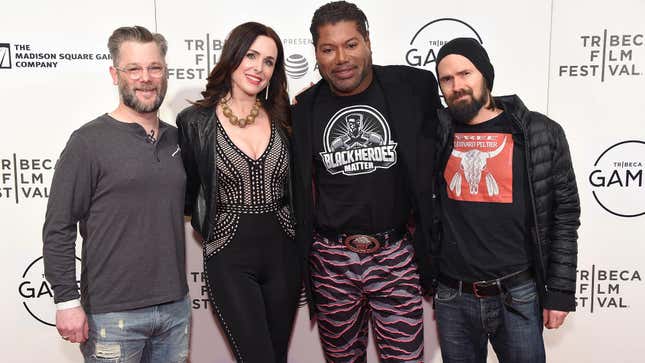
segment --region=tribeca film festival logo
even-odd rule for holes
[[[622,217],[637,217],[645,214],[645,191],[643,180],[645,157],[645,141],[637,140],[629,140],[616,143],[603,151],[597,159],[589,176],[589,182],[592,187],[592,193],[597,203],[606,211],[614,215]]]
[[[170,79],[185,80],[206,80],[211,71],[219,61],[225,41],[219,38],[212,38],[211,34],[207,33],[203,38],[192,38],[183,40],[184,49],[191,54],[192,58],[189,65],[185,67],[169,67],[168,71]],[[289,56],[285,59],[285,66],[288,76],[294,79],[302,78],[309,70],[309,64],[306,58],[300,53],[296,53]],[[283,43],[285,49],[305,45],[311,47],[312,41],[306,38],[284,38]]]
[[[192,310],[208,310],[208,292],[207,279],[205,273],[202,271],[193,271],[188,273],[188,280],[190,284],[191,297],[198,295],[194,292],[199,290],[199,297],[195,298],[192,298]]]
[[[642,282],[641,273],[637,270],[624,269],[602,268],[596,265],[592,265],[590,269],[582,269],[577,271],[577,278],[576,305],[579,310],[584,310],[593,313],[603,310],[618,309],[630,309],[630,300],[626,292],[631,287]]]
[[[0,43],[0,69],[23,69],[27,68],[32,69],[56,68],[65,62],[70,63],[82,61],[100,61],[111,60],[110,53],[72,52],[49,51],[41,51],[37,49],[30,44],[22,44]]]
[[[47,158],[22,158],[17,156],[17,154],[13,154],[11,158],[4,158],[0,159],[0,200],[11,200],[18,204],[25,199],[43,199],[49,197],[49,187],[51,184],[56,160]]]
[[[435,71],[435,63],[437,54],[439,50],[444,44],[453,39],[459,37],[467,37],[476,39],[483,44],[482,39],[476,30],[470,25],[462,20],[453,18],[439,18],[431,21],[420,28],[412,37],[409,44],[409,48],[405,55],[405,60],[408,65],[433,71]]]
[[[638,60],[641,59],[637,53],[645,48],[645,34],[622,33],[612,34],[606,29],[600,34],[584,34],[579,36],[579,44],[587,53],[587,58],[582,62],[578,64],[569,64],[559,65],[558,72],[559,77],[584,77],[599,78],[603,82],[610,77],[635,77],[642,76],[643,73]]]
[[[53,291],[49,282],[45,279],[43,258],[40,256],[29,264],[23,273],[18,288],[18,293],[22,299],[22,303],[29,315],[41,323],[50,326],[55,326],[55,312],[56,310],[53,297]],[[81,260],[76,256],[76,283],[80,283]]]
[[[185,67],[172,68],[168,68],[169,78],[180,80],[192,80],[194,79],[205,80],[214,66],[218,63],[224,43],[224,40],[217,38],[212,38],[210,33],[206,33],[204,38],[192,38],[183,40],[183,45],[185,50],[190,53],[193,57],[189,65]]]

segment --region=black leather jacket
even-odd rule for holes
[[[577,266],[577,245],[580,210],[578,193],[568,145],[564,132],[561,126],[540,113],[529,111],[518,97],[514,95],[495,98],[496,104],[511,116],[515,126],[513,136],[523,138],[526,152],[526,167],[529,183],[529,198],[532,215],[530,230],[532,238],[532,251],[533,265],[543,306],[548,309],[563,311],[575,311],[576,270]],[[452,151],[454,129],[450,114],[445,109],[438,111],[439,123],[436,135],[439,159],[436,164],[440,168],[435,171],[437,185],[442,185],[442,172]],[[440,246],[440,237],[435,233],[432,250],[434,255],[438,254]]]
[[[216,190],[217,181],[215,167],[215,157],[214,136],[216,116],[213,108],[208,108],[192,105],[180,112],[176,119],[179,135],[179,144],[185,170],[187,175],[185,209],[184,214],[191,217],[191,225],[205,240],[209,240],[213,231],[213,222],[216,211]],[[289,177],[286,194],[293,214],[292,199],[292,158],[290,158]],[[285,130],[278,126],[278,134],[290,150],[290,143]]]

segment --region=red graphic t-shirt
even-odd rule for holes
[[[513,203],[513,139],[511,133],[455,133],[454,140],[454,147],[446,166],[444,173],[448,197],[455,200],[474,202]]]

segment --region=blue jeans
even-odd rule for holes
[[[186,362],[188,355],[188,346],[190,327],[190,298],[186,297],[176,301],[148,307],[118,312],[95,314],[88,314],[89,332],[89,338],[80,347],[86,363],[97,363],[101,362],[126,363],[153,362],[182,363]]]
[[[491,297],[477,298],[472,294],[459,291],[440,284],[434,299],[439,340],[444,363],[461,362],[486,363],[487,351],[487,343],[489,339],[500,363],[532,363],[545,362],[545,353],[542,332],[542,315],[535,282],[529,281],[511,289],[505,294]]]

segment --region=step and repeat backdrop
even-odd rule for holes
[[[496,71],[494,95],[518,93],[529,108],[545,113],[563,125],[570,144],[582,205],[577,283],[577,311],[569,316],[563,329],[544,332],[549,362],[642,362],[645,349],[641,339],[645,321],[645,193],[643,173],[645,160],[645,103],[642,96],[645,83],[645,2],[641,0],[591,1],[575,0],[415,1],[355,1],[369,17],[374,64],[404,64],[434,71],[436,51],[447,41],[460,36],[476,37],[488,50]],[[52,289],[43,276],[41,229],[55,163],[71,132],[96,116],[115,109],[119,97],[107,71],[111,61],[106,45],[110,33],[119,26],[140,24],[165,35],[168,41],[169,89],[159,117],[172,124],[179,111],[198,98],[210,69],[218,62],[228,32],[243,21],[258,21],[273,27],[281,36],[286,54],[290,93],[294,95],[319,77],[308,27],[313,13],[324,1],[260,1],[228,2],[201,0],[112,1],[106,2],[25,0],[4,5],[0,14],[0,112],[2,134],[0,148],[0,218],[2,222],[0,308],[3,312],[2,360],[6,362],[78,362],[82,359],[77,346],[63,341],[56,332]],[[208,304],[202,273],[201,247],[187,224],[187,278],[190,286],[193,312],[191,359],[193,363],[234,362]],[[295,363],[323,362],[316,329],[309,321],[306,308],[300,308],[294,329],[289,361]],[[431,304],[425,303],[426,362],[441,362]],[[368,361],[377,362],[372,342]]]

